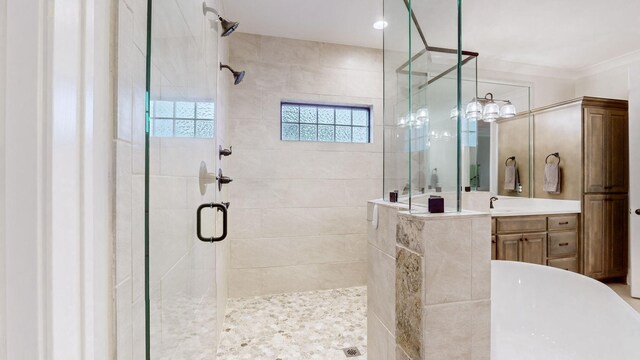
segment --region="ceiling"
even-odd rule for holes
[[[463,49],[479,52],[483,62],[496,61],[539,66],[572,71],[578,71],[640,49],[640,1],[632,0],[483,0],[463,2]],[[372,23],[383,18],[382,0],[228,0],[224,2],[227,17],[239,21],[241,25],[238,31],[257,34],[376,48],[382,48],[382,31],[372,29]],[[413,7],[430,46],[455,47],[456,9],[452,0],[412,0]],[[386,0],[388,10],[392,5],[396,10],[402,7],[402,0]],[[388,29],[394,26],[391,11],[387,10]]]

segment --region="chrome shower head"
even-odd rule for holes
[[[218,20],[216,21],[220,22],[222,29],[221,37],[225,37],[229,35],[235,31],[240,23],[227,20],[221,17],[217,10],[211,7],[207,6],[206,2],[202,3],[203,14],[205,15],[209,12],[213,13],[217,16]]]
[[[222,34],[220,36],[225,37],[229,35],[235,31],[239,25],[239,23],[237,22],[229,21],[221,17],[219,17],[222,29]]]
[[[220,71],[224,68],[228,69],[233,75],[234,79],[234,85],[237,85],[241,83],[245,75],[245,71],[237,71],[233,70],[230,66],[221,64],[220,62]]]

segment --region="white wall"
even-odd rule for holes
[[[15,359],[71,359],[80,358],[111,359],[112,292],[109,284],[111,269],[108,176],[109,171],[108,152],[110,95],[109,48],[109,4],[92,0],[26,1],[10,0],[1,4],[2,34],[6,34],[6,53],[2,45],[2,83],[1,100],[3,164],[2,196],[4,209],[0,229],[5,247],[2,261],[5,286],[6,341],[1,347],[0,358]]]
[[[532,109],[571,99],[575,97],[575,84],[573,79],[560,77],[550,71],[550,75],[546,75],[544,70],[540,70],[528,72],[517,72],[518,68],[510,71],[495,70],[495,67],[483,68],[482,65],[492,65],[483,63],[480,57],[478,61],[479,66],[478,75],[480,81],[493,81],[506,84],[523,85],[531,86],[531,107]]]
[[[0,231],[0,259],[3,259],[0,263],[0,360],[6,360],[6,337],[5,324],[6,326],[5,313],[6,306],[5,303],[5,244],[6,240],[4,231]],[[6,0],[1,0],[0,3],[0,109],[5,109],[5,83],[6,61]],[[5,228],[5,175],[5,116],[4,111],[0,110],[0,230]]]
[[[626,66],[622,66],[596,73],[592,75],[582,77],[578,79],[575,84],[575,97],[587,96],[620,99],[629,99],[629,68]]]
[[[640,61],[629,66],[629,147],[630,182],[629,203],[631,212],[630,219],[630,271],[631,295],[640,299],[640,216],[635,214],[635,210],[640,208],[640,152],[637,150],[640,149]]]
[[[240,33],[230,37],[230,65],[248,72],[242,84],[232,87],[229,120],[230,140],[234,153],[230,160],[229,175],[235,179],[229,187],[231,203],[230,222],[231,251],[230,296],[234,297],[364,285],[366,277],[366,202],[382,195],[382,52],[377,50]],[[292,100],[327,103],[373,105],[373,144],[357,144],[280,141],[280,100]]]
[[[39,82],[42,78],[41,51],[37,46],[42,28],[39,18],[43,14],[37,1],[26,2],[12,0],[7,3],[6,34],[7,38],[6,69],[6,88],[12,89],[5,94],[4,120],[5,126],[5,201],[6,208],[4,234],[6,240],[4,264],[6,273],[6,285],[7,359],[43,359],[45,354],[43,318],[44,302],[42,264],[44,240],[43,231],[44,195],[40,191],[39,177],[43,177],[41,145],[38,138],[43,135],[43,118],[34,102],[43,100]]]

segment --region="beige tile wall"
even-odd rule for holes
[[[152,339],[163,338],[163,344],[152,343],[152,351],[157,355],[164,349],[171,349],[177,357],[189,358],[190,344],[216,341],[225,313],[230,248],[228,243],[208,244],[200,243],[195,237],[195,208],[204,201],[226,201],[226,192],[209,191],[206,197],[201,196],[198,189],[197,175],[200,160],[206,160],[212,172],[225,165],[214,156],[218,144],[227,146],[227,125],[229,80],[221,76],[218,82],[216,140],[172,139],[151,138],[150,185],[152,192],[150,201],[151,279],[152,287],[152,299],[160,299],[159,303],[152,301]],[[114,192],[115,214],[115,264],[116,354],[118,359],[145,359],[144,244],[145,108],[147,0],[114,0],[114,41],[117,51],[114,64],[117,116],[114,120],[115,136]],[[176,56],[159,56],[162,52],[173,50],[160,48],[154,49],[158,61],[175,58],[177,63],[154,63],[152,87],[168,97],[189,96],[203,89],[189,88],[189,74]],[[201,19],[201,1],[191,0],[182,2],[158,2],[157,11],[166,15],[172,12]],[[182,347],[173,333],[185,330],[189,324],[209,327],[200,333],[208,339],[193,338]],[[184,303],[194,299],[203,299],[202,311],[184,314]],[[159,21],[154,27],[156,36],[173,31],[172,27],[185,25]],[[219,60],[228,60],[228,41],[221,40],[217,43]],[[217,65],[218,58],[209,63],[200,65],[215,69],[207,73],[218,77]],[[175,69],[172,78],[157,75],[169,66]],[[208,4],[222,10],[220,1],[212,0]],[[173,5],[175,9],[161,9]],[[198,22],[196,28],[204,23]]]
[[[116,95],[114,104],[117,110],[114,124],[115,132],[114,146],[115,150],[115,222],[115,262],[116,354],[118,359],[135,359],[144,358],[145,348],[144,257],[144,149],[146,42],[146,0],[117,0],[115,6],[114,16],[116,23],[113,36],[116,48],[116,57],[114,66]]]
[[[404,350],[410,359],[490,359],[490,318],[491,308],[490,291],[491,287],[490,256],[490,216],[486,213],[452,213],[415,215],[404,212],[399,214],[396,272],[396,288],[402,284],[405,289],[418,289],[422,296],[417,307],[402,296],[402,292],[396,292],[397,345]],[[418,262],[419,267],[413,267],[409,260]],[[410,255],[404,260],[399,254]]]
[[[368,202],[368,209],[367,225],[368,239],[367,278],[367,317],[368,321],[367,330],[367,344],[368,358],[372,360],[396,360],[396,304],[396,230],[398,219],[398,206],[390,203],[378,202]]]
[[[230,160],[229,175],[235,180],[229,187],[231,203],[230,216],[231,264],[229,290],[232,297],[365,285],[366,275],[366,204],[369,199],[382,197],[382,54],[380,50],[262,36],[240,33],[230,38],[230,64],[234,69],[247,71],[244,81],[231,90],[229,120],[229,139],[234,151]],[[310,102],[373,105],[373,144],[355,144],[284,142],[280,140],[280,104],[282,100],[297,100]]]

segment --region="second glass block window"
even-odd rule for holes
[[[214,138],[214,124],[215,106],[213,102],[176,101],[161,100],[150,100],[151,136],[156,137],[176,137],[199,138]]]
[[[342,142],[349,143],[370,143],[371,112],[370,107],[337,105],[312,104],[288,102],[281,102],[281,140],[290,141]]]

